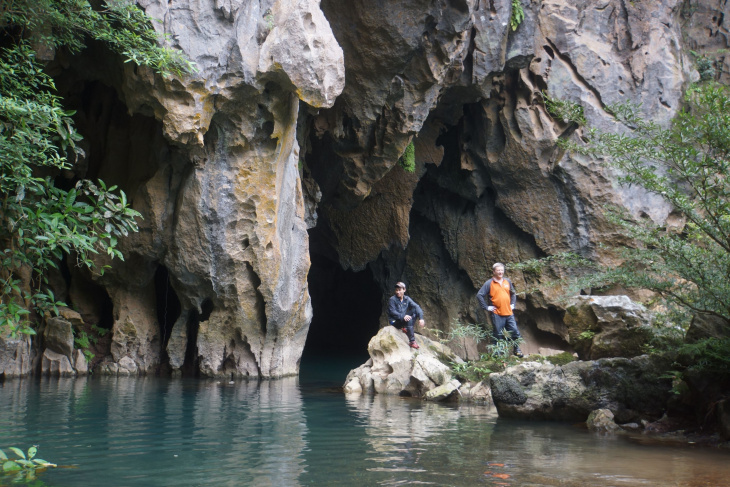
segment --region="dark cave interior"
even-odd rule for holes
[[[310,247],[311,265],[308,277],[308,282],[313,310],[313,316],[304,350],[303,361],[315,357],[359,357],[361,363],[367,360],[367,347],[369,340],[378,332],[383,300],[383,292],[374,279],[369,267],[359,272],[343,270],[336,257],[335,251],[325,243],[319,226],[310,230]]]

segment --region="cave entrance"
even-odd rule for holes
[[[313,316],[304,350],[302,361],[305,365],[331,363],[337,361],[350,368],[358,367],[368,359],[367,347],[369,340],[378,332],[382,307],[383,292],[374,279],[369,268],[358,272],[341,269],[336,252],[324,242],[317,228],[310,230],[310,249],[311,265],[308,277],[309,292],[312,300]]]

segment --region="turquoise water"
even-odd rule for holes
[[[647,445],[627,437],[602,437],[570,425],[499,420],[494,411],[484,407],[447,406],[398,397],[347,397],[338,390],[351,363],[303,364],[302,377],[277,381],[222,383],[206,380],[105,378],[9,381],[0,385],[0,447],[39,445],[39,456],[62,466],[40,474],[41,486],[71,486],[367,486],[433,485],[440,486],[730,486],[730,452],[716,449]],[[0,485],[10,485],[11,477],[0,476]]]

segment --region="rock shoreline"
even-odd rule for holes
[[[429,401],[471,403],[495,407],[500,417],[524,420],[559,421],[578,423],[599,434],[619,434],[632,435],[633,441],[669,444],[700,445],[730,448],[730,438],[719,432],[701,429],[690,419],[681,416],[671,417],[666,414],[673,396],[671,379],[663,375],[666,365],[660,358],[645,355],[629,358],[618,357],[587,361],[576,361],[560,366],[527,358],[501,372],[490,373],[489,379],[479,382],[460,381],[451,370],[451,365],[465,363],[447,346],[417,334],[418,350],[410,349],[406,335],[390,325],[379,330],[368,345],[369,361],[348,373],[343,389],[346,395],[384,394],[414,397]]]

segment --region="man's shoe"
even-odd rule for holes
[[[400,330],[405,334],[407,334],[407,327],[406,329],[405,327]]]
[[[523,352],[521,351],[519,347],[514,347],[513,354],[519,358],[523,358],[524,356]]]
[[[418,344],[414,341],[415,342],[410,342],[409,345],[411,348],[418,349],[420,348]]]

